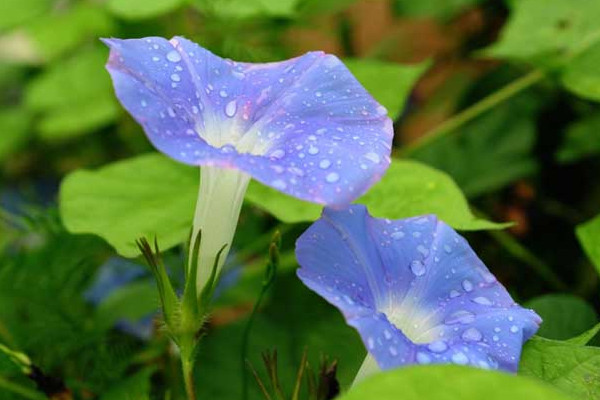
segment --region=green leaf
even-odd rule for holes
[[[525,345],[521,360],[519,374],[526,376],[535,377],[551,384],[578,399],[585,400],[595,400],[600,398],[600,348],[575,345],[570,343],[534,337]]]
[[[134,20],[154,18],[173,11],[183,5],[188,0],[154,0],[150,1],[146,0],[109,0],[106,4],[109,11],[121,18]]]
[[[8,108],[0,111],[0,161],[17,149],[27,140],[29,136],[28,133],[31,117],[24,108],[19,107],[17,108]]]
[[[599,323],[590,329],[575,337],[568,339],[567,342],[572,344],[579,345],[583,345],[581,346],[588,344],[600,331],[600,323]]]
[[[92,233],[100,236],[110,243],[122,256],[133,257],[139,253],[134,240],[144,236],[152,240],[156,235],[161,249],[165,250],[183,242],[189,233],[193,215],[198,186],[198,169],[182,165],[160,154],[150,154],[115,163],[95,171],[77,171],[68,175],[62,183],[60,191],[60,212],[66,228],[73,233]]]
[[[245,198],[246,201],[263,210],[267,211],[280,221],[287,223],[295,223],[313,221],[319,218],[322,210],[323,206],[314,203],[306,202],[280,192],[256,181],[252,180],[249,185]]]
[[[356,202],[366,205],[372,215],[382,218],[397,219],[426,214],[435,214],[447,223],[457,229],[464,230],[496,229],[505,228],[508,224],[500,224],[476,218],[470,210],[467,200],[451,177],[440,171],[416,161],[402,160],[394,160],[389,169],[380,182]]]
[[[159,304],[159,300],[155,282],[150,279],[131,283],[112,292],[98,307],[96,313],[96,319],[99,325],[103,329],[108,329],[114,326],[114,324],[120,320],[125,320],[133,322],[137,322],[142,318],[152,314],[158,311]]]
[[[534,380],[494,371],[488,371],[460,366],[446,365],[435,365],[404,368],[394,370],[375,375],[362,382],[338,400],[376,399],[381,400],[452,400],[456,399],[465,400],[567,400],[569,397],[544,384]]]
[[[25,104],[31,110],[41,113],[42,117],[38,130],[45,139],[54,139],[92,132],[96,128],[108,124],[116,118],[118,113],[109,77],[104,68],[107,57],[107,50],[99,47],[95,47],[78,54],[63,62],[53,64],[51,68],[32,80],[26,89]]]
[[[298,0],[200,0],[194,0],[194,5],[205,14],[221,18],[236,19],[240,19],[263,16],[268,17],[290,17],[295,16]]]
[[[600,2],[593,0],[511,0],[511,17],[501,33],[500,40],[485,52],[486,54],[498,57],[527,61],[543,65],[561,63],[579,52],[599,39],[600,29],[598,22],[600,18]]]
[[[37,50],[43,55],[46,60],[52,60],[74,49],[86,40],[97,41],[99,37],[111,35],[115,30],[115,25],[109,14],[99,5],[78,3],[65,10],[55,11],[35,20],[26,29],[36,45]]]
[[[345,59],[344,63],[366,89],[370,92],[373,97],[387,109],[390,117],[394,120],[398,118],[403,108],[408,96],[414,85],[425,69],[429,66],[429,62],[424,62],[420,64],[410,65],[404,65],[388,62],[366,59]]]
[[[566,340],[574,337],[593,327],[599,321],[593,307],[580,298],[572,295],[562,294],[551,294],[538,297],[526,303],[526,307],[533,309],[542,317],[543,323],[537,333],[540,337],[559,340]]]
[[[377,217],[397,219],[426,214],[434,214],[455,228],[464,230],[497,229],[504,228],[506,224],[499,224],[476,218],[470,210],[467,202],[460,190],[449,176],[442,172],[415,161],[402,160],[394,159],[390,167],[380,182],[376,184],[363,196],[356,201],[368,207],[371,214]],[[291,223],[316,220],[320,215],[321,206],[299,200],[253,182],[247,192],[246,199],[257,207],[268,211],[283,222]]]
[[[600,101],[600,72],[598,68],[600,64],[600,42],[591,47],[580,55],[572,60],[566,68],[562,76],[562,83],[568,90],[581,97],[596,101]]]
[[[461,127],[461,133],[447,136],[428,146],[421,148],[414,154],[415,158],[444,171],[452,176],[467,196],[472,197],[496,190],[516,180],[532,174],[537,170],[537,164],[532,155],[536,134],[536,128],[534,116],[538,109],[539,99],[530,93],[524,93],[502,104]]]
[[[558,161],[562,163],[571,163],[579,160],[582,158],[591,156],[600,153],[600,114],[594,114],[577,121],[568,126],[564,140],[556,154]]]
[[[577,226],[575,231],[578,239],[588,257],[591,261],[600,275],[600,214],[591,220]]]
[[[52,6],[52,0],[2,0],[0,3],[0,31],[15,27],[43,14]]]

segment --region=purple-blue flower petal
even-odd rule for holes
[[[243,170],[262,182],[286,193],[306,200],[328,204],[346,204],[363,193],[380,178],[388,166],[393,130],[385,109],[374,100],[335,56],[314,51],[287,61],[262,64],[240,63],[220,58],[192,42],[179,37],[168,40],[156,37],[129,40],[109,39],[104,41],[111,49],[108,66],[118,97],[124,106],[143,127],[151,142],[160,150],[176,160],[193,165],[212,165]]]
[[[341,310],[350,325],[358,330],[366,346],[382,368],[418,363],[456,363],[515,372],[517,368],[522,346],[537,330],[541,319],[533,312],[518,306],[469,246],[467,242],[450,227],[433,216],[426,216],[393,221],[373,218],[369,216],[364,206],[356,205],[340,212],[326,208],[322,216],[297,241],[296,253],[300,266],[297,274],[305,284]]]

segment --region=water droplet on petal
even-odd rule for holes
[[[330,167],[332,162],[327,159],[324,159],[320,161],[319,166],[322,169],[326,169]]]
[[[455,298],[460,296],[460,292],[459,292],[456,290],[451,290],[449,294],[450,298]]]
[[[417,250],[421,255],[422,253],[423,257],[427,257],[429,255],[429,251],[426,247],[422,245],[418,245],[417,248]]]
[[[493,302],[486,297],[481,296],[473,299],[472,300],[474,303],[482,305],[489,306],[493,305]]]
[[[390,346],[389,349],[390,354],[395,357],[396,356],[398,355],[398,351],[397,350],[394,346]]]
[[[433,342],[428,345],[428,349],[433,352],[436,353],[440,353],[445,352],[448,348],[447,343],[441,340],[439,340]]]
[[[462,285],[463,289],[467,292],[471,292],[473,289],[473,285],[470,281],[465,279],[464,281],[463,279]]]
[[[175,73],[170,76],[170,77],[172,81],[177,82],[181,81],[181,77],[177,74]]]
[[[220,90],[219,95],[224,98],[228,96],[227,92],[224,90]]]
[[[175,50],[173,50],[166,54],[167,61],[168,60],[172,62],[179,62],[181,59],[181,55]]]
[[[374,341],[372,337],[369,337],[367,340],[367,344],[369,349],[372,350],[374,349],[375,345]]]
[[[449,252],[450,254],[452,250],[450,246],[448,245],[444,245],[443,248],[445,252],[449,254]]]
[[[325,178],[328,183],[334,183],[338,181],[339,179],[339,174],[335,172],[331,172]]]
[[[416,355],[416,359],[419,364],[429,364],[431,361],[431,357],[427,354],[423,352],[418,352]]]
[[[285,151],[281,149],[278,149],[274,151],[270,154],[271,157],[279,159],[283,157],[285,155]]]
[[[415,276],[421,276],[425,274],[426,270],[425,266],[423,262],[419,260],[415,260],[411,262],[410,267],[410,268],[412,272]]]
[[[233,101],[228,102],[225,108],[225,114],[229,117],[233,117],[235,114],[237,110],[237,104],[235,100],[231,100]]]
[[[513,325],[512,327],[511,325],[510,332],[515,333],[516,333],[520,330],[519,329],[516,325]]]
[[[279,179],[272,181],[271,184],[273,187],[279,190],[285,190],[287,186],[287,185],[283,180]]]
[[[482,340],[483,336],[481,332],[475,328],[469,328],[464,331],[462,335],[462,339],[466,341],[472,341],[477,342]]]
[[[368,153],[363,156],[377,165],[380,161],[380,157],[377,153],[371,152]]]
[[[386,329],[382,332],[384,333],[384,337],[388,340],[390,340],[392,337],[392,335],[389,330]]]
[[[391,237],[396,240],[398,240],[404,237],[405,237],[405,233],[402,231],[396,231],[391,234]]]
[[[468,364],[469,361],[467,357],[464,353],[460,352],[453,354],[451,358],[453,363],[460,365],[464,365]]]
[[[472,313],[468,311],[462,310],[458,310],[460,311],[455,312],[446,318],[444,322],[449,325],[460,323],[463,324],[467,324],[473,322],[475,319],[475,314]]]

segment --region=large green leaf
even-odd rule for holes
[[[577,226],[576,229],[576,234],[585,252],[600,275],[600,214],[591,220]]]
[[[573,54],[578,52],[599,38],[600,2],[593,0],[511,0],[511,17],[501,33],[500,40],[485,52],[495,57],[515,59],[544,64],[548,63],[555,64],[562,62]]]
[[[146,0],[108,0],[107,5],[108,9],[117,16],[126,19],[133,19],[131,20],[152,18],[171,12],[184,4],[187,0],[154,0],[150,1]]]
[[[532,154],[535,143],[536,129],[534,116],[538,109],[539,99],[530,93],[524,93],[498,106],[461,127],[460,133],[447,136],[415,152],[414,157],[446,172],[452,176],[464,192],[470,197],[499,189],[516,180],[532,174],[537,170],[537,164]]]
[[[451,365],[437,365],[435,366],[422,366],[398,369],[376,375],[362,382],[343,396],[339,400],[362,400],[366,399],[389,400],[500,400],[567,400],[569,397],[550,387],[534,380],[498,372]]]
[[[470,210],[467,202],[460,190],[449,176],[442,172],[415,161],[402,160],[394,159],[388,170],[381,181],[376,184],[363,196],[356,201],[368,207],[371,214],[377,217],[397,219],[426,214],[435,214],[441,219],[456,228],[464,230],[497,229],[506,226],[476,218]],[[283,221],[289,223],[315,220],[320,216],[320,206],[302,201],[256,183],[252,183],[245,198],[258,207],[264,209]]]
[[[564,340],[572,338],[593,327],[598,321],[597,316],[592,306],[580,298],[572,295],[560,294],[551,294],[538,297],[526,303],[526,307],[533,309],[541,316],[544,322],[537,333],[540,336],[551,339]]]
[[[61,186],[60,195],[60,211],[65,225],[72,233],[93,233],[100,236],[110,243],[120,254],[131,257],[138,254],[135,240],[143,236],[147,237],[151,240],[156,236],[163,250],[181,243],[189,233],[193,215],[198,183],[198,170],[175,162],[159,154],[149,154],[109,165],[96,171],[77,171],[66,177]]]
[[[535,337],[525,344],[521,360],[519,374],[527,376],[535,377],[553,385],[576,398],[582,400],[595,400],[600,398],[600,348],[584,346]]]
[[[580,55],[573,59],[566,68],[562,76],[562,82],[567,89],[580,96],[591,100],[600,101],[600,71],[597,66],[600,65],[600,42],[591,47]]]
[[[403,65],[394,63],[375,60],[363,59],[345,59],[344,63],[355,76],[359,80],[378,102],[387,108],[390,117],[395,120],[400,114],[408,96],[417,80],[428,66],[428,62],[412,65]]]
[[[112,122],[118,114],[118,108],[115,101],[109,77],[104,68],[107,57],[107,50],[99,47],[94,47],[62,62],[53,64],[51,68],[31,81],[26,90],[25,103],[32,110],[41,113],[42,118],[38,126],[41,136],[47,139],[63,138],[90,132],[94,129]]]
[[[576,121],[568,126],[564,140],[556,154],[558,161],[564,163],[569,163],[577,161],[582,158],[591,156],[600,153],[600,114],[595,114]]]

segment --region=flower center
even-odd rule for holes
[[[420,344],[432,342],[439,339],[438,324],[436,318],[432,318],[432,313],[426,312],[420,309],[418,305],[408,299],[404,299],[400,304],[394,305],[390,305],[380,310],[385,314],[390,322],[397,328],[403,332],[406,337],[414,343]]]

